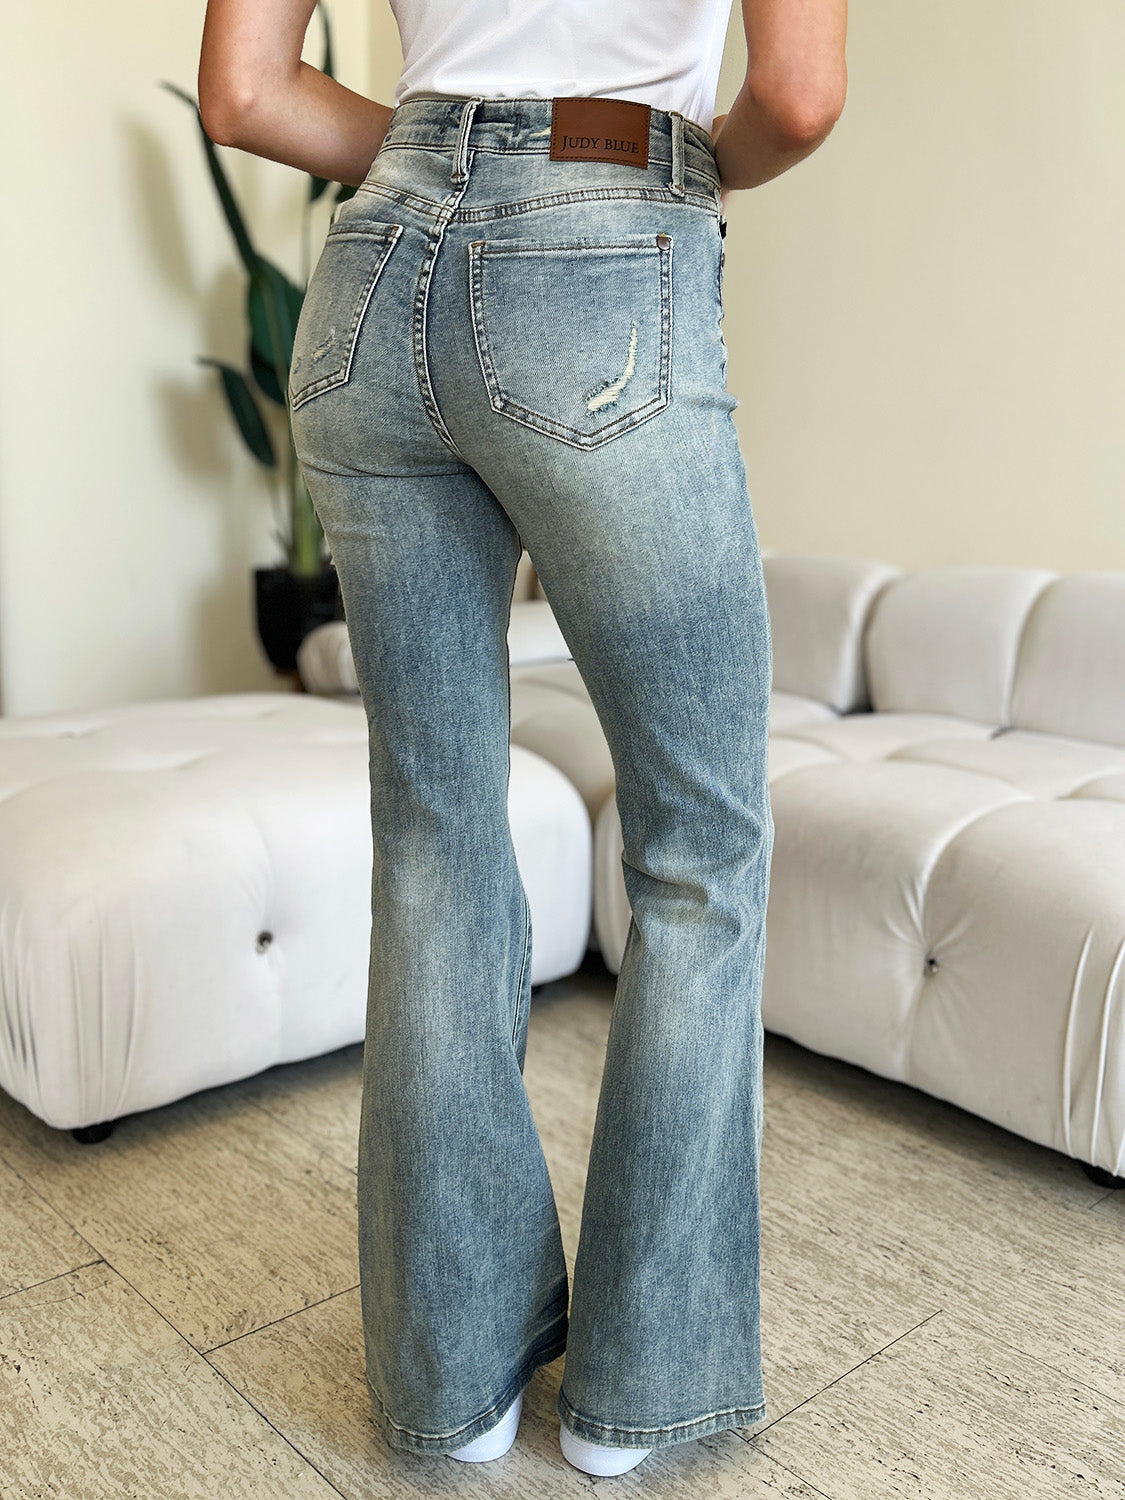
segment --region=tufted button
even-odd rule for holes
[[[258,935],[256,941],[256,947],[259,952],[265,952],[273,942],[273,935],[271,931],[263,930]]]
[[[928,973],[932,973],[938,968],[938,960],[932,955],[926,955],[924,962]]]

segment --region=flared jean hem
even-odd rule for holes
[[[531,1379],[536,1369],[550,1363],[566,1350],[568,1321],[565,1310],[530,1353],[504,1388],[500,1396],[486,1411],[456,1429],[440,1433],[424,1433],[399,1425],[388,1413],[381,1395],[368,1378],[366,1382],[372,1398],[375,1415],[385,1441],[389,1447],[403,1451],[427,1454],[445,1454],[463,1446],[497,1426],[502,1417]]]
[[[760,1422],[766,1414],[766,1405],[764,1401],[750,1407],[725,1409],[664,1426],[651,1428],[631,1427],[603,1423],[584,1416],[572,1407],[560,1388],[557,1403],[557,1411],[565,1426],[575,1435],[591,1443],[619,1447],[663,1447],[703,1437],[725,1429],[746,1426]]]

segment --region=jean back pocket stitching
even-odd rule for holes
[[[653,242],[649,237],[635,237],[627,241],[552,243],[497,241],[490,246],[483,240],[469,244],[472,322],[478,362],[492,410],[530,428],[540,431],[578,449],[592,449],[602,445],[667,408],[671,399],[671,336],[672,314],[671,275],[672,237],[662,232],[655,240],[660,276],[660,347],[658,357],[658,392],[651,400],[587,433],[529,408],[504,390],[492,351],[484,305],[483,259],[486,254],[516,256],[590,250],[646,251]]]
[[[291,368],[288,395],[291,410],[296,410],[315,397],[337,387],[347,384],[350,379],[356,346],[370,300],[388,262],[391,254],[403,231],[403,225],[383,224],[369,224],[348,220],[332,226],[326,235],[324,249],[343,240],[367,240],[382,241],[384,246],[365,282],[356,301],[350,324],[342,341],[344,360],[328,375],[308,381],[298,389],[293,388]]]

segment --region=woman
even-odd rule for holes
[[[199,78],[203,122],[213,139],[359,188],[340,208],[309,286],[295,340],[289,394],[297,453],[336,562],[369,732],[373,842],[372,933],[357,1189],[364,1354],[374,1413],[390,1446],[480,1462],[508,1451],[533,1370],[567,1352],[557,1406],[564,1457],[587,1474],[622,1474],[657,1448],[760,1421],[765,1412],[759,1336],[759,1162],[762,1122],[761,982],[773,827],[766,774],[771,647],[759,548],[725,377],[721,287],[724,194],[768,181],[808,155],[827,135],[844,105],[846,0],[743,0],[750,66],[729,115],[712,118],[729,0],[392,0],[405,53],[393,109],[357,95],[299,60],[314,0],[208,0]],[[509,711],[506,636],[516,565],[526,545],[599,716],[613,756],[632,918],[613,1007],[571,1287],[548,1172],[522,1080],[530,995],[531,922],[508,827]]]

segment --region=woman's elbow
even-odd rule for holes
[[[830,132],[843,111],[847,86],[846,71],[818,84],[782,85],[750,82],[751,91],[760,107],[772,122],[779,136],[785,143],[800,146],[823,140]]]
[[[245,93],[207,79],[201,70],[198,83],[200,117],[207,135],[217,145],[236,145],[240,124],[249,110],[251,101]]]

